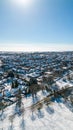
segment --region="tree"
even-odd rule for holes
[[[9,77],[14,78],[14,74],[13,71],[9,71],[7,77]]]
[[[18,81],[16,80],[12,82],[12,86],[11,87],[13,88],[17,88],[18,86]]]
[[[33,99],[35,95],[36,96],[37,95],[37,91],[39,91],[39,89],[40,89],[36,79],[35,78],[31,78],[29,84],[29,90],[32,95]]]
[[[14,82],[12,82],[11,87],[11,88],[15,88]]]
[[[53,76],[43,76],[43,82],[49,84],[47,85],[52,85],[50,84],[54,83]]]
[[[18,86],[18,82],[19,81],[15,80],[15,88],[19,87]]]
[[[29,85],[31,86],[33,84],[37,84],[37,82],[36,78],[30,78]]]

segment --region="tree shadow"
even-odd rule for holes
[[[14,112],[15,110],[15,114],[18,114],[16,115],[21,116],[23,114],[24,116],[24,111],[25,111],[23,102],[22,101],[21,91],[19,89],[19,92],[16,98],[17,98],[17,100],[15,108]]]
[[[25,123],[26,123],[24,118],[25,112],[25,110],[23,104],[22,105],[22,117],[20,125],[22,129],[23,130],[25,130]]]
[[[32,102],[33,104],[37,103],[40,99],[38,96],[34,96],[36,97],[32,97]]]
[[[15,117],[15,115],[10,115],[12,116],[9,116],[10,125],[8,129],[9,130],[13,130],[14,128],[13,121]]]
[[[14,130],[14,129],[13,125],[10,125],[8,129],[9,130]]]
[[[20,128],[23,130],[25,130],[25,122],[24,118],[22,118],[20,124]]]
[[[31,120],[34,121],[36,120],[36,117],[32,111]]]
[[[43,96],[46,96],[47,92],[48,91],[44,90],[42,92]]]
[[[44,112],[41,110],[39,108],[37,114],[38,118],[43,118],[44,116]]]
[[[4,121],[2,120],[4,120],[6,116],[3,109],[2,108],[0,115],[0,120]]]
[[[66,100],[64,100],[63,103],[73,114],[73,105],[70,101]]]
[[[50,114],[54,114],[54,109],[52,107],[48,106],[46,109],[46,111]]]
[[[55,97],[53,96],[51,99],[52,102],[62,103],[62,97],[61,96]]]

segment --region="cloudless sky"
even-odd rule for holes
[[[41,51],[46,50],[53,50],[60,49],[61,47],[61,50],[67,49],[68,50],[73,50],[73,0],[29,0],[30,2],[26,3],[20,4],[11,1],[18,1],[16,0],[0,0],[0,50],[3,49],[1,50],[7,49],[7,46],[11,51],[11,49],[15,49],[15,46],[17,51],[17,47],[18,45],[18,50],[33,51],[37,50]],[[33,2],[32,3],[31,1],[35,1]],[[28,1],[26,0],[25,0],[23,1]],[[26,4],[24,5],[22,4]],[[24,48],[26,49],[23,49]]]

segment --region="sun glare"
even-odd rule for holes
[[[34,1],[35,0],[12,0],[12,2],[15,6],[22,7],[26,8],[32,5],[33,5]]]

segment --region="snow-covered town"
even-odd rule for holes
[[[44,52],[26,53],[0,52],[0,130],[38,130],[53,130],[72,130],[73,128],[73,76],[73,52]]]

